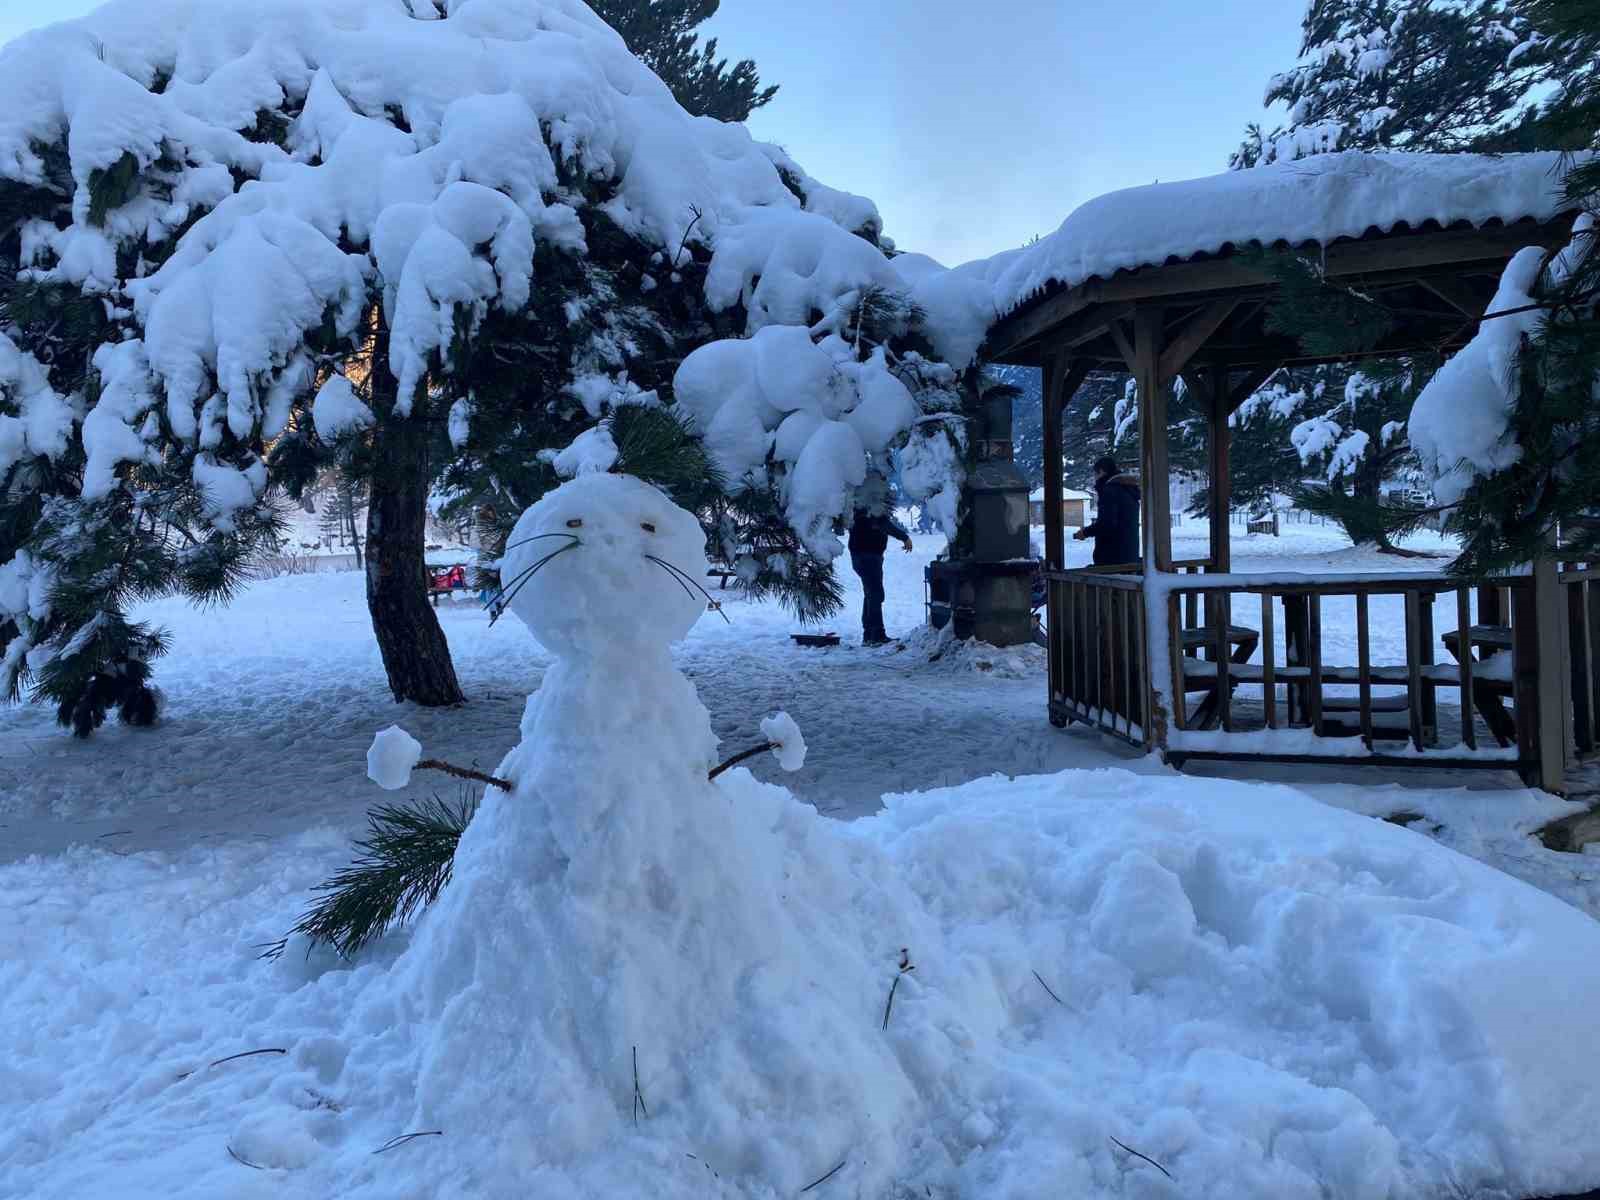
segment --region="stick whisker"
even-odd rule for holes
[[[681,581],[697,590],[705,599],[709,607],[723,617],[726,623],[733,624],[730,619],[713,596],[697,581],[676,565],[654,555],[647,554],[644,556],[666,569]]]
[[[502,556],[511,551],[539,540],[562,537],[576,541],[580,540],[577,535],[563,532],[534,535],[517,542],[507,545],[502,552]]]
[[[490,621],[491,627],[506,610],[519,592],[534,576],[554,559],[562,554],[577,548],[582,543],[575,541],[545,556],[517,576],[511,583],[502,588],[491,604],[497,608]]]

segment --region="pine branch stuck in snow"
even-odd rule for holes
[[[369,836],[355,843],[360,855],[353,864],[314,889],[322,896],[301,918],[291,933],[305,935],[312,944],[329,944],[343,957],[350,957],[394,925],[402,923],[437,898],[451,877],[456,846],[478,805],[478,797],[468,792],[454,808],[439,797],[406,806],[384,805],[369,812]],[[277,958],[283,947],[274,945],[263,957]]]

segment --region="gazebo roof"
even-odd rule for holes
[[[1323,246],[1376,233],[1506,225],[1525,220],[1548,221],[1569,207],[1561,196],[1561,155],[1553,152],[1494,156],[1457,154],[1371,153],[1348,151],[1184,181],[1125,189],[1092,199],[1071,213],[1053,235],[990,262],[996,311],[1002,318],[1045,292],[1134,269],[1219,255],[1244,246]]]
[[[915,297],[929,313],[936,340],[953,362],[985,343],[990,356],[1003,361],[1038,361],[1030,342],[1044,329],[1097,302],[1217,294],[1265,285],[1271,281],[1234,260],[1225,271],[1203,269],[1227,261],[1248,246],[1318,251],[1332,274],[1360,276],[1397,269],[1415,279],[1443,271],[1456,281],[1502,263],[1523,244],[1548,244],[1570,225],[1571,210],[1560,194],[1561,156],[1555,152],[1496,156],[1342,152],[1173,183],[1160,183],[1109,193],[1083,204],[1052,234],[1031,245],[946,271],[921,255],[894,260]],[[1493,289],[1485,282],[1482,287],[1451,287],[1454,300],[1443,307],[1458,316],[1489,298]],[[1281,347],[1273,344],[1261,358],[1277,356]]]

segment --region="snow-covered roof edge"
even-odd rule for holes
[[[1560,191],[1565,156],[1558,152],[1499,155],[1376,153],[1347,151],[1172,183],[1159,183],[1107,193],[1078,206],[1054,233],[1029,246],[956,269],[989,280],[998,321],[1048,289],[1077,286],[1091,279],[1252,244],[1324,244],[1404,227],[1510,224],[1529,219],[1545,221],[1571,209]]]

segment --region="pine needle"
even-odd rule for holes
[[[825,1183],[841,1171],[847,1164],[848,1160],[843,1160],[825,1174],[805,1187],[801,1189],[801,1195],[810,1192]]]
[[[1110,1141],[1128,1154],[1153,1166],[1169,1179],[1174,1179],[1170,1172],[1161,1164],[1152,1158],[1128,1146],[1113,1136],[1108,1136]]]
[[[1033,975],[1040,985],[1058,1005],[1065,1006],[1061,998],[1040,975],[1035,969]]]
[[[322,897],[302,917],[292,932],[306,935],[313,943],[328,944],[346,958],[435,900],[451,878],[455,848],[477,805],[477,796],[469,794],[455,807],[436,797],[407,805],[384,805],[369,812],[369,835],[355,844],[360,854],[355,862],[316,888]]]
[[[392,1138],[381,1147],[373,1151],[372,1155],[378,1155],[420,1138],[443,1135],[443,1130],[433,1130],[410,1133]]]

